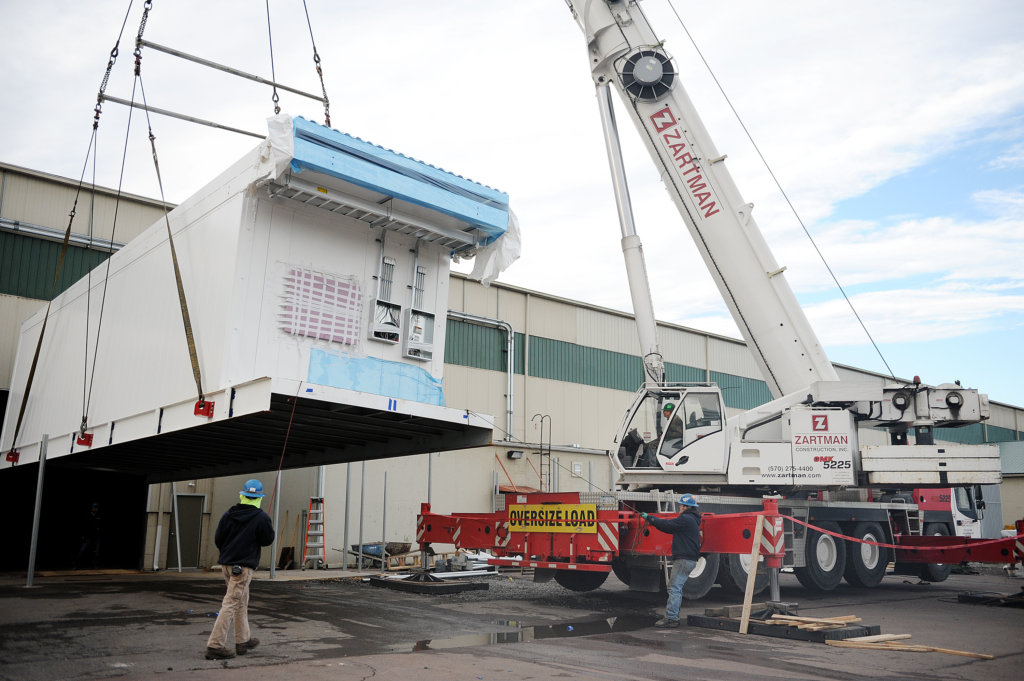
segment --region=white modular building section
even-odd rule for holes
[[[442,388],[450,254],[472,252],[501,238],[508,221],[507,195],[306,120],[272,119],[268,139],[130,243],[53,301],[17,440],[14,433],[45,314],[41,312],[23,324],[2,439],[3,452],[18,451],[3,467],[37,460],[44,434],[48,437],[47,458],[77,455],[80,463],[142,473],[152,481],[276,468],[286,429],[292,439],[286,467],[374,458],[487,444],[491,438],[489,418],[446,406]],[[168,223],[179,265],[201,373],[202,396],[193,377],[172,263]],[[201,399],[214,404],[211,417],[196,413]]]

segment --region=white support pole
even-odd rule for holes
[[[174,525],[175,541],[177,556],[177,569],[179,573],[182,572],[182,561],[180,535],[180,523],[177,500],[176,483],[172,481],[172,511],[174,519]]]
[[[273,525],[275,529],[275,535],[272,547],[272,551],[270,565],[270,579],[276,578],[276,566],[278,558],[278,548],[280,540],[279,512],[280,510],[280,500],[282,492],[282,472],[280,467],[277,472],[276,478],[274,498],[274,514]]]
[[[357,569],[360,573],[363,568],[363,527],[365,492],[366,463],[364,460],[361,464],[361,481],[360,504],[359,513],[358,550]]]
[[[33,523],[30,545],[29,559],[26,588],[33,588],[35,566],[38,542],[38,537],[40,521],[42,495],[43,491],[45,462],[48,444],[48,435],[44,434],[40,442],[39,461],[39,468],[37,478],[37,486],[34,504]]]
[[[382,545],[381,552],[382,560],[385,562],[387,558],[386,549],[387,544],[386,535],[387,509],[387,470],[384,473],[383,493],[382,508]],[[386,563],[381,567],[386,566]]]
[[[345,480],[344,524],[343,533],[343,545],[344,567],[347,571],[349,564],[349,552],[350,547],[349,540],[350,506],[350,491],[351,469],[351,463],[346,463]]]

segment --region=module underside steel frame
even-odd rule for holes
[[[215,477],[281,468],[295,468],[369,460],[490,445],[493,431],[487,417],[464,411],[356,392],[264,378],[206,396],[215,405],[212,418],[194,415],[195,401],[180,403],[94,427],[92,446],[81,445],[74,432],[49,438],[47,459],[62,466],[111,471],[142,476],[150,483]],[[39,460],[40,442],[19,447],[22,465]]]

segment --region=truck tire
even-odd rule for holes
[[[683,588],[683,598],[690,600],[699,599],[706,595],[713,587],[716,582],[720,565],[720,554],[714,553],[706,553],[701,555],[696,566],[688,578]]]
[[[624,584],[628,586],[630,583],[630,571],[628,563],[623,557],[615,557],[611,563],[612,571],[619,580]]]
[[[845,541],[824,533],[808,529],[805,546],[805,566],[795,568],[794,573],[801,584],[808,589],[816,591],[832,591],[842,580],[846,564],[846,550]],[[840,526],[836,522],[826,521],[820,523],[821,529],[841,533]]]
[[[946,580],[952,570],[953,564],[933,564],[929,563],[922,566],[919,575],[922,580],[930,582],[940,582]],[[950,532],[947,526],[942,523],[926,523],[923,530],[924,536],[950,536]]]
[[[851,544],[847,548],[847,552],[844,576],[847,582],[852,586],[870,588],[878,585],[885,575],[887,565],[889,561],[889,550],[883,547],[874,546],[869,544]],[[881,543],[885,543],[887,539],[880,525],[875,522],[860,522],[855,525],[851,536],[863,540]]]
[[[721,554],[717,580],[726,592],[736,595],[744,595],[748,574],[748,567],[751,563],[749,554]],[[769,586],[769,576],[762,563],[758,563],[754,586],[754,594],[760,593]]]
[[[580,592],[585,592],[594,590],[600,587],[605,581],[609,573],[602,571],[557,570],[554,577],[555,581],[560,585],[573,591]]]

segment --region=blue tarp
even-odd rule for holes
[[[305,170],[320,172],[365,188],[443,213],[464,221],[486,234],[485,243],[491,243],[506,232],[509,219],[508,195],[501,192],[305,119],[294,118],[294,150],[290,169],[297,174]]]
[[[412,365],[369,357],[355,357],[337,354],[314,348],[310,352],[308,379],[311,383],[441,406],[445,405],[441,380],[434,377],[422,368]]]

